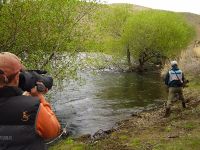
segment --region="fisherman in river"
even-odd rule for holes
[[[167,104],[166,108],[165,117],[168,117],[170,115],[170,111],[172,103],[176,98],[178,95],[179,100],[183,101],[182,102],[182,107],[185,108],[186,108],[185,100],[183,94],[183,86],[185,82],[185,79],[183,73],[178,67],[177,61],[171,61],[171,67],[172,67],[170,71],[167,74],[165,78],[165,84],[168,86],[169,90]]]
[[[0,55],[0,150],[45,150],[46,146],[44,140],[52,139],[58,136],[60,132],[60,125],[55,115],[52,110],[50,105],[45,99],[43,95],[48,91],[47,87],[44,92],[39,92],[37,88],[33,87],[30,92],[23,92],[19,86],[19,82],[20,74],[24,68],[17,56],[11,53],[7,52],[1,52]],[[36,84],[42,84],[40,81]]]

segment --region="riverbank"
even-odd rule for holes
[[[76,139],[68,138],[60,141],[50,148],[50,150],[67,150],[65,149],[74,150],[140,150],[199,150],[200,144],[200,119],[199,121],[200,113],[200,93],[199,95],[200,87],[199,64],[199,56],[196,55],[193,50],[195,40],[199,41],[200,35],[199,16],[197,15],[186,13],[185,18],[192,24],[196,27],[196,38],[187,49],[181,54],[181,58],[179,61],[180,67],[186,75],[191,74],[196,77],[187,78],[190,80],[189,87],[184,89],[184,95],[187,101],[187,108],[183,109],[180,102],[176,102],[173,106],[171,116],[167,118],[163,118],[164,112],[164,107],[162,106],[156,109],[138,114],[131,117],[123,121],[118,123],[118,127],[104,133],[100,131],[95,137],[98,137],[95,139],[91,139],[89,135],[86,135]],[[97,63],[97,66],[99,66],[103,63]],[[114,68],[111,64],[110,68]],[[123,66],[118,67],[123,69]],[[166,69],[170,68],[167,65]]]
[[[114,129],[116,131],[106,133],[98,139],[90,139],[89,136],[82,137],[75,139],[70,138],[62,140],[55,145],[50,148],[50,150],[64,150],[68,149],[77,150],[85,149],[96,150],[100,150],[104,149],[109,150],[122,150],[129,149],[144,150],[142,149],[148,150],[152,149],[157,150],[170,149],[195,150],[199,150],[200,140],[200,135],[198,134],[200,130],[200,119],[199,121],[200,113],[200,96],[199,92],[200,88],[200,84],[199,79],[195,78],[196,79],[190,79],[189,87],[184,89],[184,93],[187,101],[187,108],[185,109],[182,108],[180,102],[176,102],[173,107],[171,116],[167,118],[163,118],[164,110],[163,106],[154,110],[149,111],[140,113],[129,118],[123,121],[118,123],[118,127]]]

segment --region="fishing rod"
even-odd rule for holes
[[[67,125],[68,127],[67,123],[64,128],[63,128],[61,133],[55,138],[54,139],[47,142],[45,144],[49,145],[59,140],[64,134],[66,136],[70,133],[68,132],[67,131]]]

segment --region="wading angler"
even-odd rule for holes
[[[186,108],[185,100],[183,94],[183,87],[184,85],[187,81],[184,76],[183,72],[178,67],[177,61],[171,61],[171,70],[169,70],[165,78],[165,83],[168,87],[168,97],[166,109],[165,113],[165,117],[168,117],[170,115],[172,102],[178,97],[179,100],[181,100],[183,109],[184,108]]]

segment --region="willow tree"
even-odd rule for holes
[[[104,47],[102,51],[106,53],[110,54],[114,56],[118,56],[120,57],[125,53],[121,51],[123,48],[123,46],[121,42],[123,37],[124,31],[125,26],[128,19],[132,14],[133,12],[133,5],[125,4],[114,4],[112,5],[104,5],[100,7],[100,11],[97,14],[97,18],[96,23],[99,28],[99,33],[96,33],[102,35],[101,42],[102,40],[102,45],[100,46]],[[131,63],[129,50],[126,51],[128,63],[129,66]]]
[[[187,46],[194,34],[194,29],[186,22],[182,16],[176,13],[169,12],[163,11],[157,11],[150,10],[138,12],[132,15],[127,22],[125,27],[123,36],[122,41],[123,39],[124,48],[129,49],[132,57],[138,60],[139,65],[138,68],[141,71],[143,71],[145,63],[156,57],[169,57],[178,55],[181,50]]]
[[[54,72],[55,70],[55,75],[62,70],[64,65],[55,65],[55,60],[53,63],[54,57],[57,60],[62,58],[58,58],[62,53],[67,52],[70,56],[77,53],[81,50],[81,44],[85,40],[85,36],[88,36],[87,17],[92,13],[96,6],[95,0],[81,0],[83,1],[75,0],[24,0],[6,1],[6,0],[1,3],[0,16],[0,20],[1,24],[0,29],[0,51],[9,51],[14,53],[20,56],[23,60],[28,68],[48,69]],[[72,66],[68,64],[68,68],[72,68]],[[58,52],[60,55],[55,56]]]

